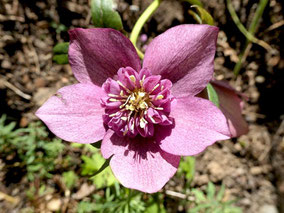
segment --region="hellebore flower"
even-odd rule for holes
[[[214,68],[213,66],[218,28],[207,25],[182,25],[172,28],[157,37],[151,42],[146,51],[142,68],[139,58],[133,45],[126,37],[119,32],[112,29],[75,29],[70,31],[69,61],[73,72],[76,78],[80,83],[68,86],[62,88],[35,113],[49,128],[53,133],[64,140],[82,143],[93,143],[102,139],[101,152],[104,158],[111,158],[110,166],[117,179],[126,187],[150,193],[160,190],[164,185],[175,173],[179,164],[180,156],[195,155],[203,151],[207,146],[212,145],[215,141],[227,139],[231,136],[225,116],[213,103],[196,95],[201,92],[212,78]]]

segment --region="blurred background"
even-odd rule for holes
[[[238,91],[244,94],[246,100],[242,114],[249,125],[249,132],[241,137],[217,143],[195,158],[191,157],[184,158],[176,175],[168,183],[161,192],[150,195],[126,189],[119,185],[109,169],[94,177],[90,177],[104,162],[100,155],[99,150],[89,145],[80,145],[62,141],[49,132],[33,113],[60,88],[76,82],[69,65],[64,61],[55,58],[53,48],[58,42],[69,42],[68,30],[76,27],[93,28],[90,6],[88,0],[0,0],[0,212],[160,212],[241,212],[280,213],[284,212],[284,75],[283,45],[279,42],[283,34],[283,0],[220,0],[184,1],[164,0],[154,15],[145,25],[137,45],[143,52],[152,39],[172,26],[188,23],[197,23],[190,11],[194,10],[191,6],[192,2],[200,4],[211,14],[220,30],[215,61],[215,79],[226,80]],[[113,8],[120,13],[125,33],[129,34],[138,18],[152,0],[114,0]],[[257,42],[252,43],[246,34],[240,31],[241,25],[257,38]],[[240,23],[233,20],[237,15]]]

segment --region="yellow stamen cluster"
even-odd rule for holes
[[[118,81],[116,82],[125,90],[121,90],[120,95],[108,94],[109,98],[109,101],[113,102],[117,102],[118,101],[123,103],[120,106],[120,111],[110,115],[108,116],[112,117],[116,116],[120,112],[127,111],[125,110],[130,111],[127,116],[128,117],[121,117],[121,120],[130,122],[131,117],[135,117],[134,118],[138,117],[140,118],[139,123],[140,128],[145,128],[148,122],[144,117],[144,116],[149,108],[150,107],[152,107],[158,110],[162,110],[164,109],[160,107],[156,107],[151,103],[153,97],[150,97],[151,93],[156,90],[159,86],[159,84],[158,84],[153,88],[151,92],[146,92],[144,88],[143,87],[143,83],[145,79],[145,76],[143,76],[142,80],[139,81],[140,87],[141,88],[135,87],[134,91],[130,91],[122,82]],[[136,83],[136,79],[134,75],[130,75],[132,76],[129,76],[130,80],[134,83]],[[160,100],[164,98],[163,94],[158,96],[156,96],[155,100]],[[134,129],[134,123],[133,123],[130,128]],[[126,135],[128,131],[128,129],[123,133]]]

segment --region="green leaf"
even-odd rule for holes
[[[211,182],[209,182],[207,188],[207,197],[209,200],[213,200],[214,199],[215,191],[215,185]]]
[[[124,28],[123,27],[120,15],[119,16],[118,12],[114,11],[112,7],[113,3],[112,0],[91,0],[91,9],[92,19],[95,26],[98,27],[112,28],[117,30],[121,30]]]
[[[208,212],[213,213],[224,213],[222,209],[217,207],[214,208],[217,208],[212,211],[211,210]]]
[[[200,16],[194,11],[192,10],[188,10],[188,13],[196,20],[198,24],[202,24],[202,20]]]
[[[117,182],[117,180],[112,173],[112,172],[109,166],[105,170],[95,176],[94,176],[90,178],[96,186],[97,188],[101,188],[111,186],[115,183]]]
[[[192,5],[197,5],[201,7],[203,6],[201,1],[199,0],[182,0],[182,1],[190,3]]]
[[[91,177],[91,180],[93,180],[93,182],[97,187],[98,188],[102,188],[107,186],[111,186],[115,183],[117,182],[116,178],[114,177],[110,168],[109,165],[110,158],[108,159],[107,159],[100,169],[97,171],[93,177]]]
[[[195,158],[191,156],[187,156],[189,157],[184,157],[180,163],[179,167],[179,171],[177,172],[181,172],[185,173],[185,176],[188,181],[192,181],[194,176],[195,170]]]
[[[188,212],[191,213],[198,213],[203,212],[205,211],[200,211],[207,208],[211,206],[211,204],[209,203],[203,203],[205,204],[200,204],[197,206],[191,209],[190,208]]]
[[[195,8],[196,8],[197,12],[198,12],[200,17],[201,17],[202,23],[203,24],[214,25],[214,19],[212,17],[205,9],[198,5],[193,5],[190,7]]]
[[[192,192],[195,196],[197,204],[198,203],[205,201],[206,201],[206,198],[203,192],[196,189],[192,189]]]
[[[225,191],[225,186],[226,185],[222,184],[220,189],[216,197],[217,201],[222,201]]]
[[[69,63],[68,56],[67,54],[61,54],[57,55],[54,55],[53,57],[53,61],[57,63],[58,64],[68,64]]]
[[[34,165],[28,165],[27,168],[28,172],[37,172],[44,166],[41,164],[36,164]]]
[[[97,204],[95,203],[93,203],[85,201],[81,201],[77,207],[77,213],[90,213],[95,211],[96,209],[97,211]]]
[[[64,172],[63,175],[63,182],[65,183],[66,187],[70,189],[74,186],[78,179],[78,177],[74,171],[67,171],[69,172]]]
[[[53,61],[57,63],[58,64],[67,64],[69,63],[68,58],[68,54],[69,42],[61,42],[63,43],[59,43],[54,46],[53,51],[54,55],[53,57]]]
[[[109,166],[110,158],[106,160],[102,157],[98,150],[95,151],[97,152],[93,154],[91,158],[87,156],[84,155],[81,157],[84,162],[82,165],[82,170],[81,174],[84,175],[91,175],[92,177],[90,178],[97,187],[98,188],[100,188],[113,185],[117,180],[116,179],[113,175],[110,168],[107,166]]]
[[[166,211],[163,205],[159,205],[159,203],[155,202],[153,203],[149,206],[146,208],[144,213],[166,213]]]
[[[219,102],[218,94],[217,93],[211,84],[209,83],[207,86],[207,91],[209,100],[214,103],[217,107],[220,107]]]
[[[59,43],[54,46],[53,49],[54,54],[66,54],[68,53],[69,43],[70,42],[61,42],[63,43]]]
[[[77,143],[73,142],[72,144],[71,142],[71,147],[77,148],[81,148],[85,145],[83,144]]]
[[[98,163],[96,157],[94,154],[91,158],[85,155],[81,156],[81,158],[82,159],[84,163],[81,165],[82,169],[81,174],[84,175],[91,175],[99,169],[97,165],[98,164],[102,163],[101,159],[99,159]]]
[[[233,206],[229,206],[231,207],[226,207],[224,211],[224,213],[242,213],[243,212],[241,208]]]
[[[100,167],[98,171],[95,172],[94,176],[97,175],[106,169],[109,165],[110,161],[112,157],[111,155],[111,157],[105,160],[104,164]]]
[[[102,140],[99,141],[91,144],[92,146],[98,149],[102,148],[101,147]]]

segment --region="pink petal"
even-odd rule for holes
[[[104,110],[100,105],[100,99],[104,94],[100,87],[90,84],[80,84],[80,83],[61,88],[57,93],[57,94],[48,99],[44,105],[37,110],[36,114],[48,127],[55,135],[67,141],[82,143],[93,143],[102,139],[105,133],[102,117]]]
[[[147,77],[143,83],[143,87],[144,87],[146,92],[151,92],[158,83],[160,81],[161,77],[162,76],[156,75],[152,76],[149,76],[148,79]]]
[[[78,81],[82,83],[88,82],[92,82],[100,87],[105,82],[108,77],[113,77],[121,67],[131,67],[137,71],[139,71],[141,66],[140,64],[140,60],[135,49],[130,40],[118,31],[111,29],[105,28],[85,29],[77,28],[69,31],[70,38],[69,55],[69,61],[73,72]]]
[[[112,170],[117,179],[120,181],[123,186],[149,193],[153,193],[159,191],[169,180],[175,173],[179,163],[180,157],[167,153],[160,149],[158,145],[152,140],[139,137],[132,139],[125,137],[119,137],[109,129],[102,142],[101,151],[105,159],[113,155],[110,164]]]
[[[211,81],[212,84],[217,93],[219,98],[220,108],[223,113],[228,120],[228,122],[232,137],[237,137],[241,135],[246,134],[248,131],[248,125],[247,123],[244,119],[242,115],[242,110],[243,102],[239,97],[236,91],[227,83],[223,81]]]
[[[163,126],[159,127],[159,131],[160,135],[157,136],[157,141],[160,141],[160,147],[165,151],[172,154],[185,156],[190,155],[195,155],[203,151],[207,146],[211,145],[218,140],[222,140],[230,138],[230,134],[225,116],[223,114],[213,103],[207,100],[201,98],[193,97],[188,97],[186,98],[177,99],[177,102],[175,106],[172,110],[170,116],[174,118],[174,127],[171,129]]]
[[[144,59],[143,66],[149,68],[153,74],[162,76],[162,78],[171,80],[173,84],[172,93],[175,97],[181,97],[198,94],[208,83],[212,78],[214,67],[214,57],[216,49],[216,41],[218,33],[218,28],[213,26],[205,25],[179,25],[168,30],[154,39],[147,48]]]
[[[118,83],[116,83],[118,82],[110,78],[108,78],[102,86],[102,87],[106,94],[112,94],[119,95],[121,91],[121,89]]]

